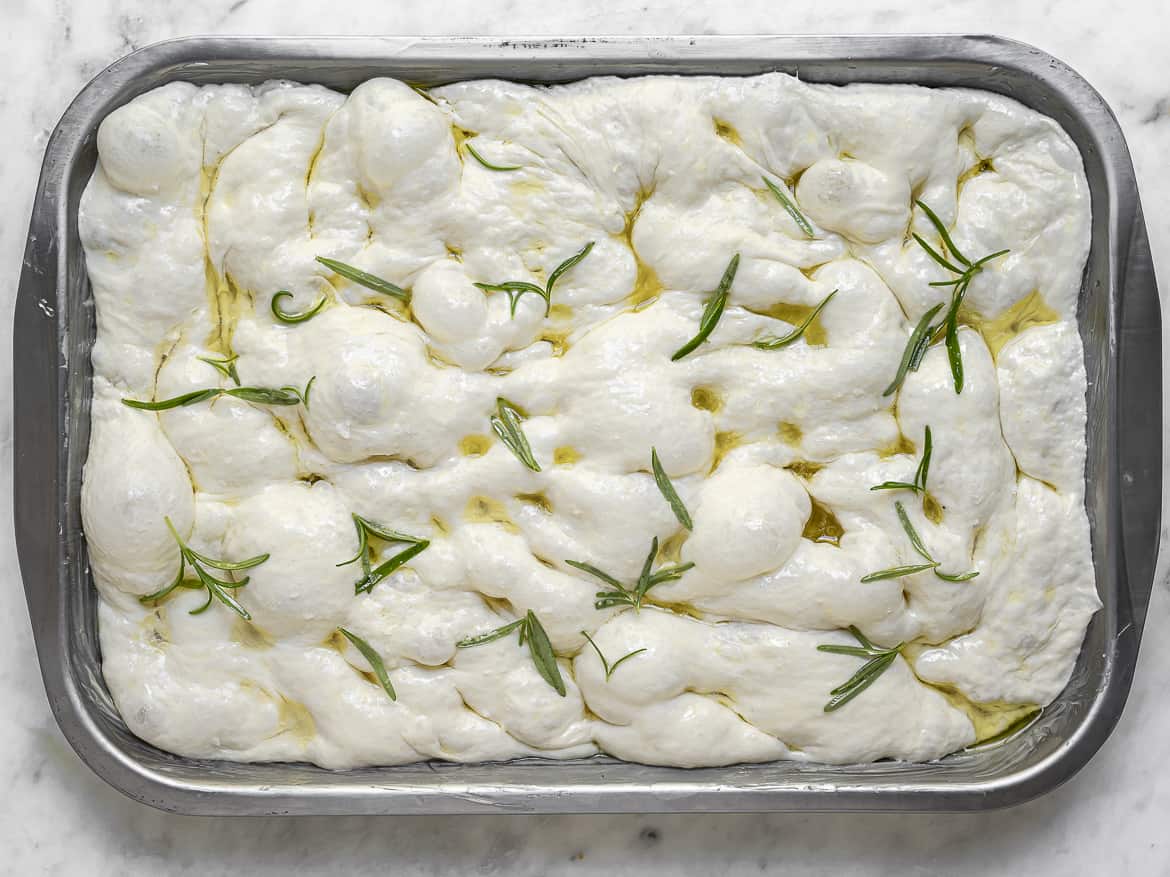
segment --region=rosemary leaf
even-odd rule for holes
[[[739,264],[740,254],[736,253],[731,259],[713,296],[706,304],[700,319],[699,332],[672,355],[671,360],[678,361],[697,349],[712,333],[720,319],[727,303],[730,289]]]
[[[209,357],[197,357],[197,359],[210,365],[223,375],[233,381],[236,386],[240,386],[240,380],[235,364],[238,359],[238,355],[233,355],[220,359],[213,359]]]
[[[915,551],[928,562],[937,566],[937,564],[926,548],[920,536],[911,522],[901,502],[896,500],[895,505],[896,512],[903,529],[910,541]]]
[[[556,657],[547,634],[534,613],[530,610],[526,613],[525,624],[526,639],[533,662],[538,672],[562,697],[566,697],[566,687],[560,672]]]
[[[865,583],[902,577],[927,570],[935,568],[935,564],[932,562],[914,565],[901,566],[875,572],[867,575],[861,578],[860,582]]]
[[[815,237],[814,229],[797,206],[793,197],[789,195],[787,191],[773,183],[767,176],[762,177],[765,184],[805,235],[811,239]]]
[[[294,388],[235,387],[224,390],[224,394],[252,403],[277,406],[291,406],[300,404],[303,400],[302,394]]]
[[[595,609],[611,608],[616,605],[629,605],[639,610],[648,591],[661,583],[678,579],[686,571],[693,567],[694,563],[690,562],[670,567],[664,567],[652,573],[651,568],[658,551],[658,539],[654,536],[650,550],[644,562],[637,582],[631,587],[627,587],[614,577],[592,565],[581,561],[566,560],[565,563],[596,577],[611,586],[613,590],[596,592]]]
[[[927,488],[927,482],[932,453],[932,435],[930,426],[926,424],[924,434],[923,453],[918,467],[915,474],[915,483],[921,491],[925,493]]]
[[[533,471],[540,472],[541,468],[534,456],[527,439],[520,426],[522,418],[518,410],[503,398],[497,398],[497,414],[490,418],[491,427],[506,447],[525,465]]]
[[[486,633],[462,639],[456,643],[456,648],[466,648],[481,645],[499,639],[520,628],[526,624],[526,619],[518,619]]]
[[[123,404],[129,407],[143,410],[156,411],[166,410],[194,404],[214,398],[222,392],[219,388],[211,388],[188,392],[165,400],[153,401],[142,401],[125,398],[121,400]]]
[[[623,589],[624,587],[618,580],[596,567],[584,562],[572,560],[566,560],[565,563],[571,566],[596,577],[618,589]]]
[[[900,643],[896,646],[886,649],[874,645],[854,626],[850,626],[849,631],[860,644],[859,647],[830,644],[817,645],[818,651],[851,656],[868,658],[867,662],[845,682],[830,691],[830,699],[823,708],[825,712],[835,711],[859,695],[893,664],[904,644]]]
[[[764,350],[775,350],[786,346],[798,340],[821,311],[837,293],[836,288],[824,298],[809,315],[805,320],[784,336],[777,337],[771,336],[759,339],[753,343],[753,347]]]
[[[963,582],[971,580],[979,575],[979,571],[975,570],[960,574],[948,574],[940,572],[936,568],[935,575],[940,579],[951,582]]]
[[[376,677],[391,701],[396,701],[396,694],[382,659],[374,649],[363,639],[344,628],[337,629],[348,639],[371,666]]]
[[[637,582],[635,588],[635,594],[639,603],[651,586],[650,577],[653,563],[659,548],[659,542],[657,536],[653,537],[650,549],[646,557]]]
[[[285,290],[280,290],[272,296],[270,306],[272,314],[278,321],[288,324],[295,324],[307,321],[321,311],[327,301],[327,297],[323,296],[308,310],[299,313],[283,311],[280,305],[280,300],[286,297],[290,299],[294,297],[292,292]]]
[[[409,294],[402,288],[388,281],[350,265],[336,260],[318,256],[316,260],[337,274],[377,293],[393,297],[405,302],[409,300]]]
[[[651,460],[654,479],[661,493],[670,506],[676,518],[681,525],[688,530],[693,530],[692,520],[683,502],[679,496],[667,474],[663,468],[655,448],[652,448],[652,456]]]
[[[503,291],[509,296],[510,316],[515,317],[517,304],[524,293],[534,293],[546,302],[546,318],[551,310],[551,297],[557,280],[584,259],[591,251],[596,243],[591,241],[580,250],[563,261],[553,269],[544,288],[528,281],[508,281],[497,283],[476,282],[473,285],[485,291]]]
[[[489,162],[480,155],[470,142],[465,142],[464,146],[470,155],[481,165],[488,170],[497,171],[511,171],[520,170],[522,166],[514,165],[497,165]]]
[[[586,631],[582,630],[581,632],[598,656],[602,664],[604,670],[606,682],[608,682],[612,675],[621,664],[640,653],[648,651],[644,647],[632,651],[620,658],[611,665],[592,638]]]
[[[930,207],[920,200],[916,199],[915,203],[925,214],[938,233],[944,244],[948,253],[965,266],[969,267],[973,264],[959,250],[951,238],[945,225]],[[962,273],[961,269],[943,265],[956,273]]]
[[[381,581],[428,548],[430,541],[423,539],[416,542],[367,573],[355,586],[355,593],[368,593]]]
[[[928,343],[931,332],[930,322],[942,307],[941,302],[930,309],[922,315],[908,339],[900,364],[894,379],[883,392],[883,397],[891,395],[900,388],[909,371],[916,370]]]

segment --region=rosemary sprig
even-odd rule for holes
[[[303,391],[293,386],[286,386],[279,388],[251,387],[209,388],[193,391],[163,400],[147,401],[125,398],[121,400],[124,405],[137,409],[155,411],[166,410],[195,404],[225,395],[252,403],[277,406],[290,406],[302,404],[308,409],[309,403],[309,393],[316,376],[312,376]]]
[[[812,226],[796,205],[794,197],[790,196],[786,190],[773,183],[767,176],[762,177],[765,184],[805,235],[811,239],[815,237],[815,232]]]
[[[599,648],[587,632],[583,630],[581,632],[598,656],[602,663],[605,674],[606,683],[608,682],[612,675],[621,664],[640,653],[647,651],[647,648],[643,647],[630,652],[620,658],[611,665]]]
[[[515,630],[519,630],[519,645],[527,643],[532,661],[539,674],[562,697],[566,696],[566,688],[557,663],[556,656],[546,632],[533,611],[528,610],[524,618],[509,623],[487,633],[459,640],[456,644],[457,648],[473,647],[502,638]]]
[[[230,592],[248,585],[250,577],[246,576],[240,581],[227,580],[214,577],[206,571],[205,566],[227,572],[234,572],[252,568],[265,562],[271,556],[267,553],[236,562],[215,559],[195,551],[184,542],[168,517],[164,517],[164,522],[180,548],[180,566],[177,574],[171,584],[155,592],[139,597],[140,602],[145,604],[158,602],[180,587],[192,589],[206,589],[208,593],[206,602],[189,613],[193,615],[204,613],[215,598],[249,622],[253,618]],[[195,573],[195,581],[185,577],[188,564]]]
[[[964,374],[960,348],[957,335],[959,309],[971,282],[987,263],[1009,253],[1008,249],[1000,250],[973,261],[967,258],[954,243],[944,224],[929,206],[917,199],[914,203],[922,209],[940,236],[946,251],[959,265],[955,264],[936,250],[916,232],[912,235],[915,240],[934,261],[957,276],[951,280],[931,282],[932,287],[954,287],[945,319],[945,341],[955,392],[961,393],[964,383]]]
[[[661,493],[670,506],[676,518],[681,525],[688,530],[693,530],[692,520],[682,500],[679,496],[667,474],[662,466],[655,448],[652,448],[652,469],[655,481]]]
[[[294,297],[292,292],[285,290],[280,290],[272,296],[270,306],[272,314],[278,321],[288,324],[295,324],[307,321],[321,311],[327,301],[327,297],[323,296],[308,310],[301,312],[285,312],[280,305],[280,300],[286,297],[290,299]]]
[[[521,462],[533,471],[540,472],[541,468],[534,456],[528,441],[519,424],[524,418],[516,407],[503,398],[497,398],[497,413],[490,418],[491,427],[502,442]]]
[[[526,293],[533,293],[546,300],[546,318],[551,310],[551,298],[556,281],[565,273],[582,261],[596,244],[591,241],[576,253],[563,261],[551,272],[544,288],[527,281],[507,281],[499,283],[489,283],[477,282],[472,284],[484,291],[501,291],[506,293],[509,300],[510,314],[514,317],[519,299]]]
[[[497,165],[489,162],[481,156],[469,141],[464,143],[464,147],[475,160],[486,169],[494,171],[511,171],[520,170],[522,166],[516,165]]]
[[[396,701],[396,694],[381,656],[363,639],[344,628],[338,628],[339,632],[349,640],[372,667],[373,671],[381,686],[392,701]]]
[[[595,608],[599,610],[619,605],[630,605],[636,609],[640,608],[648,591],[653,587],[668,581],[677,580],[686,571],[695,566],[692,562],[661,568],[656,572],[650,572],[659,547],[658,538],[654,537],[637,582],[629,588],[614,577],[592,565],[582,561],[566,560],[566,564],[594,576],[610,586],[611,590],[596,592]]]
[[[824,705],[824,712],[833,712],[859,695],[892,665],[897,658],[904,644],[900,643],[892,648],[884,649],[872,643],[856,627],[851,625],[848,630],[861,645],[857,647],[832,644],[817,645],[817,651],[868,658],[867,662],[852,676],[844,683],[830,691],[830,700]]]
[[[900,364],[894,379],[883,392],[883,397],[891,395],[901,387],[908,373],[912,371],[917,371],[925,354],[936,327],[931,327],[931,320],[943,306],[940,302],[922,315],[908,339]]]
[[[409,300],[409,295],[404,289],[384,279],[342,262],[329,258],[318,256],[316,261],[327,267],[335,273],[377,293],[390,296],[405,302]]]
[[[722,316],[739,263],[740,254],[736,252],[731,259],[712,297],[706,304],[700,319],[699,332],[672,355],[671,360],[678,361],[697,349],[711,334]]]
[[[922,457],[917,468],[913,482],[887,481],[871,487],[871,491],[894,489],[906,489],[926,494],[926,486],[932,452],[932,441],[930,425],[926,425]]]
[[[219,359],[215,359],[208,357],[197,357],[197,359],[210,365],[223,375],[233,381],[236,386],[240,386],[240,380],[237,369],[235,364],[239,357],[235,354]]]
[[[970,580],[978,576],[980,571],[974,570],[959,574],[949,574],[938,571],[939,562],[934,560],[906,513],[901,503],[896,501],[895,506],[901,525],[916,553],[924,559],[925,563],[891,568],[866,575],[859,580],[864,583],[901,577],[929,569],[940,579],[951,582],[962,582]]]
[[[752,346],[763,350],[775,350],[786,346],[798,340],[838,291],[835,289],[824,298],[808,316],[805,320],[784,336],[770,336],[756,340]]]
[[[359,546],[357,553],[351,559],[335,564],[339,567],[361,561],[363,575],[355,584],[355,594],[368,593],[381,581],[428,548],[430,544],[429,540],[385,528],[354,513],[352,517],[358,534]],[[373,569],[370,558],[371,552],[369,542],[371,536],[390,543],[406,543],[408,547]]]

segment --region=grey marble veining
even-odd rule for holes
[[[336,870],[347,875],[384,874],[630,875],[689,874],[979,875],[999,871],[1042,874],[1170,874],[1170,703],[1164,679],[1170,665],[1170,598],[1165,573],[1159,575],[1133,693],[1118,730],[1085,770],[1056,793],[1011,811],[973,815],[859,815],[454,817],[226,820],[175,817],[131,803],[90,774],[61,738],[47,708],[37,668],[12,540],[10,394],[0,397],[0,744],[6,756],[0,763],[0,874],[275,874]],[[0,286],[0,386],[11,386],[11,311],[37,172],[48,133],[74,93],[107,63],[148,42],[183,34],[453,33],[478,34],[861,32],[992,31],[1037,44],[1067,61],[1096,85],[1117,112],[1134,154],[1158,276],[1170,287],[1170,53],[1170,8],[1161,0],[1122,2],[987,0],[942,5],[893,0],[880,3],[834,0],[797,4],[742,0],[738,3],[593,0],[462,0],[325,4],[290,0],[0,0],[6,27],[0,40],[0,104],[6,157],[0,164],[0,255],[9,267]]]

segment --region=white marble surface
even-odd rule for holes
[[[0,761],[0,872],[16,874],[277,874],[292,870],[371,874],[674,874],[974,875],[1007,869],[1030,874],[1170,874],[1170,699],[1165,682],[1170,660],[1170,594],[1164,574],[1156,584],[1134,690],[1119,727],[1092,763],[1070,783],[1042,800],[1009,811],[975,815],[855,815],[468,817],[198,820],[163,814],[126,800],[91,774],[68,748],[49,714],[37,669],[11,534],[11,409],[9,393],[0,389],[0,748],[7,756]],[[0,0],[5,27],[0,37],[0,112],[5,150],[0,169],[0,256],[9,267],[0,286],[0,388],[11,386],[11,314],[36,174],[48,133],[76,90],[111,60],[149,42],[183,34],[443,33],[516,34],[991,31],[1037,44],[1068,62],[1097,86],[1117,112],[1134,153],[1158,274],[1170,289],[1170,55],[1170,8],[1161,0],[1129,0],[1109,6],[1091,0],[985,0],[939,4],[908,0],[823,0],[801,4],[760,0],[672,3],[665,0],[443,0],[320,4],[291,0]]]

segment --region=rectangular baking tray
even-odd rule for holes
[[[116,62],[93,80],[70,105],[48,143],[32,216],[16,308],[14,350],[16,535],[25,589],[48,701],[64,735],[95,773],[129,796],[158,808],[194,814],[497,813],[839,810],[973,810],[1015,804],[1052,790],[1086,763],[1117,723],[1130,686],[1153,579],[1161,506],[1161,365],[1159,302],[1132,164],[1118,123],[1100,96],[1070,67],[1032,47],[990,35],[903,36],[613,37],[559,39],[335,38],[188,38],[149,46]],[[971,87],[1004,93],[1057,120],[1079,146],[1092,193],[1092,242],[1078,311],[1089,382],[1087,494],[1097,585],[1105,607],[1093,619],[1069,686],[1031,727],[1004,743],[923,764],[888,762],[853,766],[777,763],[691,770],[638,765],[602,758],[568,762],[537,759],[470,765],[436,763],[335,772],[303,764],[244,764],[186,759],[157,750],[130,734],[114,708],[101,676],[95,602],[80,522],[79,492],[88,439],[93,308],[77,226],[78,199],[95,165],[95,130],[109,112],[145,91],[171,81],[257,83],[279,77],[347,91],[372,76],[391,76],[424,86],[487,76],[547,84],[598,75],[693,74],[750,75],[779,70],[816,83],[872,82]]]

